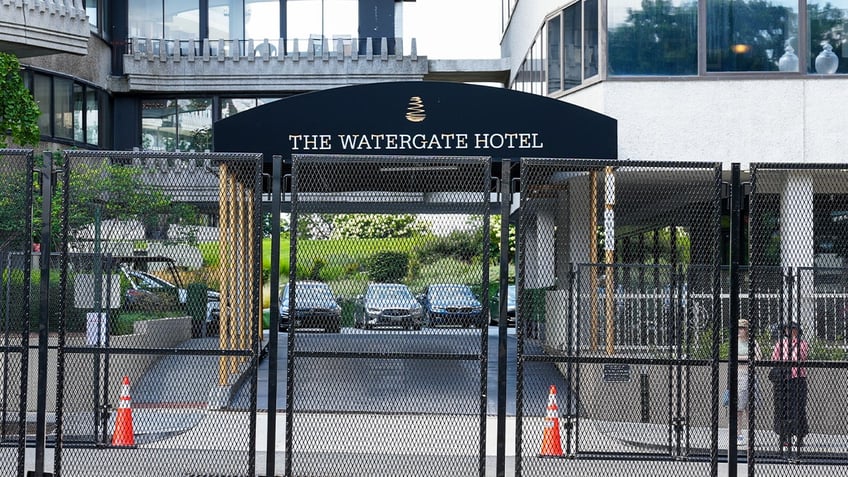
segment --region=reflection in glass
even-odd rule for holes
[[[169,40],[180,39],[192,39],[200,37],[200,19],[199,0],[164,0],[164,38]]]
[[[848,73],[848,52],[845,48],[848,41],[848,0],[830,0],[824,1],[808,0],[807,8],[808,38],[809,52],[808,50],[807,72],[817,72],[815,68],[817,58],[823,50],[824,44],[830,45],[834,56],[831,60],[837,62],[835,73]]]
[[[697,27],[698,2],[694,0],[687,1],[679,0],[665,1],[651,0],[641,2],[641,8],[619,2],[609,2],[608,11],[608,66],[610,75],[697,75]]]
[[[54,95],[53,99],[54,103],[54,136],[58,138],[71,139],[74,137],[73,106],[73,91],[74,85],[72,80],[64,78],[53,78],[54,91]]]
[[[98,9],[97,0],[85,0],[85,8],[89,23],[92,27],[92,30],[97,31],[98,21]]]
[[[82,84],[73,84],[73,137],[76,142],[84,142],[85,138],[84,131],[84,90]]]
[[[97,97],[97,91],[91,88],[87,88],[86,91],[85,122],[85,141],[89,144],[99,145],[99,107]]]
[[[546,60],[543,56],[544,46],[540,30],[535,40],[531,49],[531,63],[532,67],[531,76],[531,92],[534,94],[544,94],[544,65]]]
[[[162,4],[162,0],[128,0],[128,33],[130,38],[161,38],[163,34],[164,22]]]
[[[546,26],[547,48],[548,55],[547,66],[547,71],[548,75],[547,82],[547,87],[548,93],[556,92],[562,89],[561,78],[562,78],[561,71],[561,20],[559,15],[549,19]]]
[[[358,2],[354,0],[288,0],[287,5],[287,36],[291,39],[297,39],[301,41],[311,39],[315,42],[312,47],[322,48],[322,39],[327,39],[329,49],[333,50],[337,47],[334,39],[347,39],[360,38],[358,27]],[[300,45],[301,52],[305,50],[306,45]],[[315,52],[320,55],[320,50]]]
[[[210,39],[223,39],[244,38],[244,15],[243,0],[209,0],[208,17],[208,30]]]
[[[707,0],[707,71],[725,72],[740,71],[777,71],[779,58],[776,52],[782,52],[787,43],[797,49],[797,43],[793,40],[797,38],[798,22],[798,0]]]
[[[276,40],[281,37],[280,22],[280,0],[245,0],[244,27],[244,39],[252,39],[261,41],[265,39]],[[294,2],[287,2],[290,5]]]
[[[200,152],[211,150],[212,125],[211,100],[205,98],[177,100],[179,109],[177,126],[178,140],[176,150],[185,152],[190,151]]]
[[[584,22],[585,26],[584,35],[584,78],[588,78],[598,74],[598,0],[586,0],[584,3]]]
[[[567,8],[563,12],[563,34],[565,78],[565,90],[580,85],[582,81],[582,27],[580,2]]]
[[[35,100],[39,107],[41,113],[38,122],[39,129],[42,135],[52,136],[53,132],[51,127],[51,123],[52,114],[51,110],[52,84],[52,78],[48,76],[40,74],[33,74],[33,95]]]
[[[176,121],[176,102],[172,100],[142,100],[142,148],[146,150],[165,151],[175,151]]]

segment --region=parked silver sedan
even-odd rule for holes
[[[368,285],[364,295],[358,297],[354,314],[355,320],[354,327],[368,329],[378,327],[400,327],[404,329],[421,330],[424,313],[423,306],[415,298],[407,286],[402,284],[384,283],[373,283]]]

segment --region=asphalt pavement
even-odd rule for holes
[[[386,469],[422,468],[446,470],[443,475],[457,475],[457,469],[477,469],[482,444],[487,475],[495,475],[497,443],[497,328],[490,328],[488,343],[485,442],[481,441],[479,414],[479,360],[449,360],[447,367],[433,367],[438,360],[428,359],[408,369],[392,360],[376,360],[371,370],[340,366],[330,375],[341,384],[307,389],[323,389],[330,398],[304,402],[294,421],[295,460],[305,472],[316,475],[386,475]],[[146,475],[166,457],[173,460],[164,475],[199,475],[200,470],[218,475],[240,475],[247,462],[250,422],[244,406],[244,390],[235,393],[232,407],[216,410],[205,405],[217,383],[217,358],[208,356],[167,356],[158,360],[132,387],[134,426],[137,446],[131,450],[65,448],[62,463],[67,472],[95,464],[101,473],[72,475]],[[507,476],[512,476],[517,453],[522,455],[523,475],[584,475],[603,469],[603,473],[641,474],[648,475],[705,475],[706,462],[668,461],[667,452],[655,444],[668,441],[668,426],[580,419],[578,433],[581,448],[602,450],[589,459],[539,459],[538,450],[543,436],[545,403],[531,404],[539,410],[526,414],[522,430],[522,449],[516,450],[515,385],[515,333],[511,328],[507,336],[507,418],[504,442]],[[396,390],[399,384],[415,382],[424,369],[431,369],[434,381],[444,381],[445,373],[459,373],[458,381],[472,380],[472,384],[444,386],[438,390],[451,396],[434,400],[432,412],[440,406],[456,406],[462,413],[378,411],[324,412],[321,408],[350,400],[350,385],[364,374],[385,380],[376,387],[389,385]],[[274,433],[275,471],[280,476],[285,468],[286,428],[285,400],[287,341],[280,333],[278,359],[278,409]],[[544,363],[527,363],[524,386],[540,397],[552,383],[566,389],[557,371]],[[809,435],[803,456],[846,457],[844,436]],[[761,469],[778,468],[799,460],[775,454],[770,431],[758,431],[753,438]],[[255,443],[256,474],[264,475],[268,442],[268,411],[257,411]],[[455,338],[419,336],[419,345],[425,349],[440,341],[450,349],[477,350],[474,336],[461,334]],[[268,355],[259,366],[258,402],[261,408],[267,408]],[[691,448],[702,452],[709,449],[709,429],[691,429]],[[620,461],[604,458],[603,452],[661,457]],[[187,348],[209,349],[217,338],[203,338],[184,343]],[[719,429],[720,455],[727,455],[728,429]],[[422,442],[438,442],[438,453],[427,454]],[[428,379],[412,389],[410,397],[433,384]],[[393,402],[410,406],[419,400],[397,396]],[[320,382],[326,375],[305,375],[303,383]],[[574,443],[567,443],[563,426],[563,445],[567,457]],[[361,347],[370,340],[339,341]],[[311,373],[328,363],[304,366]],[[737,447],[744,461],[748,443]],[[847,467],[829,466],[838,476]],[[31,451],[27,456],[28,469],[33,465]],[[719,467],[719,475],[726,475],[726,464]],[[394,346],[382,335],[383,346]],[[66,425],[73,425],[72,416],[66,416]],[[344,450],[336,459],[327,458]]]

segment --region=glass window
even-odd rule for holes
[[[786,46],[790,46],[797,51],[798,19],[798,0],[707,0],[707,46],[707,71],[723,72],[742,71],[778,71],[780,58]]]
[[[72,80],[64,78],[53,78],[54,91],[53,104],[54,104],[53,117],[54,136],[58,138],[73,139],[74,135],[73,100],[73,94],[74,84]]]
[[[288,0],[287,5],[287,34],[289,38],[302,40],[311,38],[319,47],[322,38],[326,38],[330,43],[335,38],[359,38],[358,25],[358,2],[354,0]],[[332,49],[336,45],[329,45]]]
[[[632,2],[609,2],[608,11],[608,69],[610,75],[697,75],[697,46],[698,2],[694,0],[651,0],[642,2],[640,7],[633,6]],[[591,20],[587,14],[587,23]]]
[[[85,138],[84,131],[84,116],[85,112],[84,107],[84,87],[80,84],[73,84],[73,139],[78,142],[84,142]]]
[[[33,96],[40,109],[41,113],[38,122],[39,129],[42,135],[49,136],[53,136],[51,117],[52,119],[52,78],[48,76],[39,74],[34,74],[33,81]]]
[[[210,0],[209,5],[208,24],[209,38],[214,39],[235,39],[244,38],[244,20],[245,18],[243,4],[243,0]]]
[[[316,38],[320,39],[323,35],[322,15],[321,0],[293,0],[287,2],[287,15],[286,19],[287,23],[286,29],[288,38],[292,39],[305,40],[311,38]],[[300,50],[305,50],[301,44]]]
[[[323,28],[324,35],[332,42],[331,49],[336,50],[336,39],[350,39],[359,37],[358,26],[358,2],[355,0],[325,0]]]
[[[547,83],[548,93],[556,92],[562,89],[561,79],[562,77],[561,68],[562,64],[561,59],[561,17],[558,15],[548,20],[546,25],[547,53]]]
[[[89,144],[99,145],[99,107],[97,90],[87,87],[86,92],[85,119],[86,119],[85,134],[85,142]]]
[[[176,150],[202,152],[211,149],[212,123],[212,103],[210,99],[202,98],[198,99],[178,99],[179,114],[178,112],[177,134],[178,140]]]
[[[162,0],[128,0],[128,33],[130,38],[162,38],[164,30],[164,16]]]
[[[822,1],[808,0],[807,7],[809,58],[807,65],[807,72],[824,74],[835,73],[848,73],[848,51],[845,47],[848,40],[848,0],[834,0]]]
[[[582,25],[580,3],[567,7],[563,12],[563,20],[564,67],[565,90],[580,85],[582,81]]]
[[[584,3],[584,24],[585,28],[584,33],[584,78],[588,78],[598,74],[598,7],[598,0],[586,0]]]
[[[266,39],[272,40],[281,38],[280,21],[280,0],[245,0],[245,39],[263,40]],[[292,1],[287,4],[291,5]]]
[[[199,0],[164,0],[164,38],[169,40],[180,39],[194,39],[200,37],[200,19]]]
[[[89,22],[92,27],[92,30],[97,31],[98,29],[98,6],[97,4],[99,0],[84,0],[86,13]]]
[[[144,150],[172,151],[176,151],[176,101],[172,100],[142,100],[142,146]]]
[[[225,118],[252,108],[276,101],[283,98],[221,98],[220,102],[221,108],[221,119]]]
[[[256,107],[256,100],[253,98],[222,98],[220,101],[221,114],[220,115],[222,119],[250,109]]]

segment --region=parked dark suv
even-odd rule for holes
[[[462,284],[430,284],[419,298],[425,307],[426,325],[430,327],[455,325],[467,327],[480,327],[484,325],[482,305],[469,286]]]
[[[314,281],[298,281],[295,286],[294,301],[294,312],[290,312],[290,284],[285,285],[280,296],[280,318],[279,331],[288,331],[293,321],[295,327],[299,329],[319,329],[331,333],[339,333],[341,326],[341,309],[328,284]]]

